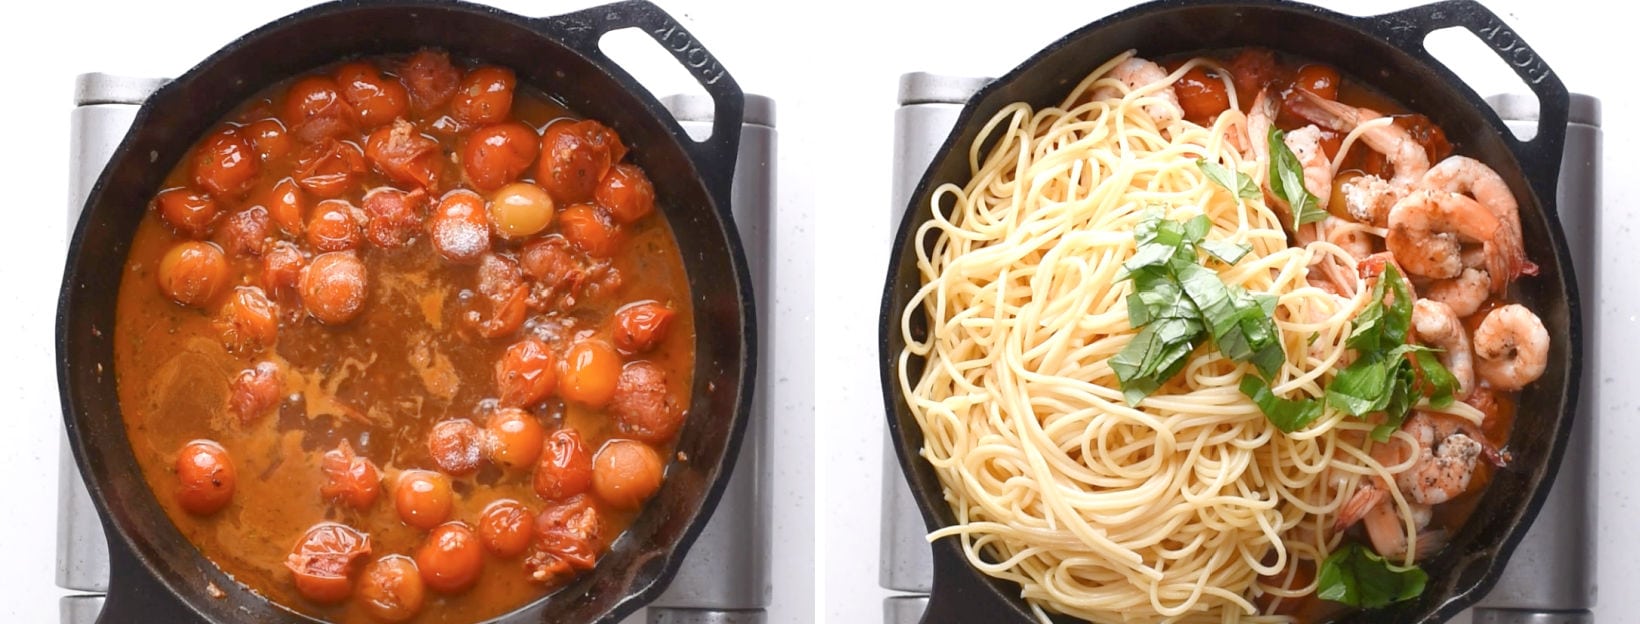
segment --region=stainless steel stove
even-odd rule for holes
[[[1571,249],[1585,311],[1585,368],[1579,412],[1561,469],[1540,514],[1516,550],[1497,585],[1479,605],[1454,620],[1484,624],[1590,624],[1595,600],[1596,462],[1593,436],[1601,406],[1594,380],[1600,379],[1597,334],[1599,290],[1600,163],[1601,139],[1599,99],[1574,93],[1557,200],[1559,216]],[[893,200],[889,205],[893,228],[926,167],[954,125],[965,101],[991,79],[912,73],[901,76],[895,123]],[[921,620],[933,579],[932,560],[924,526],[905,479],[885,437],[879,586],[900,594],[884,599],[884,624],[913,624]],[[1505,95],[1488,100],[1516,132],[1535,130],[1537,103],[1534,97]]]
[[[642,613],[628,620],[626,624],[764,624],[770,599],[770,468],[767,456],[768,436],[764,420],[774,399],[766,385],[755,394],[750,425],[733,474],[712,517],[682,563],[672,585]],[[750,265],[758,309],[772,311],[772,220],[775,207],[775,103],[767,97],[748,94],[732,193],[732,211]],[[103,528],[75,464],[64,435],[60,451],[56,585],[81,594],[62,597],[59,606],[61,624],[97,623],[109,581],[109,552]],[[94,182],[129,127],[141,103],[167,80],[92,73],[77,77],[71,121],[70,199],[67,216],[71,232]],[[671,96],[662,101],[690,134],[709,135],[714,104],[704,96]],[[771,318],[760,319],[759,380],[771,379]]]

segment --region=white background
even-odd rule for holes
[[[787,400],[774,418],[776,477],[775,595],[771,622],[880,622],[877,552],[882,417],[875,365],[878,302],[887,249],[892,115],[897,75],[916,70],[969,75],[998,75],[1058,36],[1132,2],[1009,2],[1005,1],[803,2],[660,0],[705,42],[747,90],[779,101],[781,226],[776,294],[797,305],[776,306],[782,322],[814,327],[814,378],[794,366],[774,374]],[[0,388],[15,399],[0,406],[0,474],[10,477],[0,537],[0,622],[53,622],[59,590],[52,585],[58,417],[51,337],[63,247],[67,125],[72,77],[83,71],[174,76],[239,34],[297,8],[298,1],[259,3],[26,3],[0,23],[0,51],[10,83],[0,91],[1,178],[9,192],[0,213],[0,331]],[[1598,95],[1606,107],[1605,286],[1598,311],[1606,345],[1640,345],[1640,286],[1624,278],[1640,260],[1628,204],[1635,194],[1634,175],[1640,161],[1627,147],[1640,137],[1640,124],[1625,115],[1638,104],[1627,51],[1634,39],[1623,16],[1605,15],[1592,3],[1489,0],[1488,4],[1537,49],[1573,90]],[[1640,621],[1640,542],[1632,534],[1640,473],[1632,449],[1640,440],[1640,385],[1615,377],[1629,355],[1611,347],[1604,351],[1600,428],[1600,622]],[[1478,55],[1459,55],[1453,63],[1483,94],[1510,89],[1508,74]],[[558,13],[590,3],[497,2],[525,15]],[[1342,11],[1364,14],[1413,4],[1357,1],[1327,3]],[[812,285],[817,310],[810,310],[796,294]],[[781,353],[787,363],[807,354]],[[662,78],[662,92],[680,85]],[[818,407],[810,418],[809,388]]]

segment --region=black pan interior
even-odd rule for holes
[[[1518,200],[1526,250],[1542,271],[1535,277],[1523,277],[1514,288],[1514,297],[1539,314],[1553,338],[1547,374],[1521,393],[1510,448],[1515,462],[1496,474],[1473,516],[1438,558],[1424,564],[1431,582],[1419,599],[1348,617],[1349,622],[1442,621],[1483,597],[1539,508],[1558,465],[1574,411],[1580,368],[1580,314],[1572,267],[1554,210],[1554,190],[1563,140],[1566,91],[1550,73],[1535,89],[1542,100],[1542,116],[1562,122],[1530,143],[1518,143],[1483,101],[1422,49],[1422,36],[1444,25],[1463,25],[1477,31],[1502,21],[1473,2],[1446,2],[1390,16],[1358,18],[1286,2],[1194,2],[1164,1],[1123,12],[1067,35],[972,97],[913,195],[894,246],[884,294],[880,360],[885,404],[894,445],[928,527],[950,526],[955,521],[933,468],[919,456],[923,435],[899,393],[897,360],[904,346],[899,324],[902,312],[920,285],[913,245],[930,245],[933,240],[911,241],[917,227],[930,218],[931,191],[944,183],[964,184],[968,179],[967,150],[987,120],[1008,103],[1023,101],[1040,106],[1058,104],[1075,84],[1104,61],[1130,48],[1149,58],[1250,46],[1265,47],[1330,64],[1433,119],[1454,143],[1456,151],[1487,163],[1505,177]],[[966,563],[956,538],[935,543],[936,582],[926,621],[1031,621],[1016,584],[986,578]],[[913,379],[920,374],[921,360],[909,367]],[[919,316],[916,331],[927,329]]]
[[[68,434],[113,542],[130,549],[135,558],[116,557],[108,610],[115,610],[148,576],[161,580],[194,614],[212,621],[309,621],[237,585],[199,555],[164,514],[145,485],[125,433],[115,390],[112,351],[116,290],[132,236],[146,205],[176,161],[212,124],[264,86],[346,57],[414,51],[432,45],[456,55],[514,68],[521,82],[541,88],[615,128],[631,148],[631,158],[648,171],[685,261],[698,320],[693,401],[676,449],[689,459],[669,465],[663,488],[592,573],[505,619],[510,622],[616,621],[659,593],[718,499],[744,430],[753,380],[753,296],[738,237],[728,216],[728,181],[733,168],[733,151],[727,159],[696,158],[703,153],[650,95],[620,70],[601,64],[602,54],[564,43],[585,34],[590,14],[599,19],[634,11],[652,21],[671,19],[647,3],[626,3],[576,15],[584,19],[529,19],[475,5],[438,2],[332,3],[282,19],[236,41],[155,94],[142,111],[91,195],[72,244],[59,303],[58,370]],[[739,89],[725,73],[721,86],[733,100],[719,102],[719,113],[731,112],[737,134],[741,102]],[[228,595],[216,600],[205,595],[206,584],[213,584]],[[711,169],[698,168],[701,160],[715,160]],[[721,137],[730,147],[739,136]]]

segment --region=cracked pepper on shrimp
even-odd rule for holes
[[[1438,126],[1322,66],[1246,49],[1158,63],[1128,52],[1101,65],[1052,107],[1015,102],[995,115],[969,150],[970,180],[935,190],[931,218],[916,235],[923,286],[902,316],[901,388],[924,433],[923,456],[936,468],[957,521],[929,537],[959,539],[974,567],[1014,583],[1040,620],[1064,614],[1096,622],[1309,622],[1417,597],[1428,578],[1416,564],[1439,553],[1496,467],[1504,465],[1514,394],[1546,370],[1550,337],[1534,312],[1509,300],[1509,283],[1537,274],[1524,249],[1516,199],[1493,168],[1453,150]]]

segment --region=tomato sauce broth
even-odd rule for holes
[[[465,417],[482,427],[497,407],[497,363],[519,337],[534,336],[559,356],[570,343],[619,340],[614,315],[630,302],[653,300],[675,312],[670,331],[639,358],[666,372],[666,393],[680,406],[687,406],[693,371],[694,324],[682,258],[666,221],[656,214],[621,227],[618,249],[607,263],[618,278],[597,293],[531,310],[521,329],[501,337],[484,337],[466,315],[485,310],[479,266],[450,263],[438,253],[423,230],[409,245],[387,250],[365,242],[356,251],[369,277],[364,303],[356,318],[344,324],[323,324],[281,304],[277,343],[258,354],[228,348],[215,318],[231,286],[198,308],[180,305],[157,286],[163,255],[187,238],[152,209],[137,228],[117,300],[115,366],[122,409],[135,456],[162,507],[184,536],[228,575],[281,605],[336,622],[375,622],[358,597],[333,606],[313,602],[298,591],[285,561],[309,527],[326,520],[343,523],[369,536],[370,552],[352,564],[350,582],[359,582],[359,568],[388,554],[415,555],[427,532],[404,523],[394,505],[395,477],[407,469],[439,470],[428,441],[435,423]],[[472,622],[504,614],[573,579],[564,575],[543,583],[530,579],[522,556],[500,557],[486,550],[478,579],[465,591],[443,594],[429,590],[412,622]],[[213,439],[231,456],[238,479],[230,503],[215,513],[199,516],[183,508],[177,470],[178,450],[194,439]],[[454,499],[449,519],[477,527],[481,513],[493,500],[514,498],[534,513],[550,506],[532,486],[532,469],[509,470],[485,461],[475,473],[449,476]],[[321,457],[343,441],[380,469],[380,497],[363,510],[326,500]],[[548,433],[565,427],[579,433],[589,453],[624,435],[604,410],[553,396],[528,407],[528,412]],[[248,422],[229,409],[235,375],[266,359],[283,369],[275,408]],[[461,181],[459,149],[468,133],[440,107],[408,116],[421,132],[438,141],[446,181]],[[237,199],[217,201],[224,215],[262,204],[276,183],[298,173],[297,148],[282,157],[266,158],[251,188]],[[546,94],[520,85],[513,98],[512,117],[538,132],[551,121],[577,117]],[[273,86],[228,116],[227,124],[242,128],[283,111],[289,81]],[[595,549],[600,553],[626,529],[638,512],[592,498],[600,529]],[[262,263],[254,254],[229,255],[230,286],[259,284]],[[369,188],[404,185],[371,168],[339,197],[358,207]],[[191,151],[166,179],[165,188],[189,186]],[[511,259],[520,255],[520,243],[495,237],[494,250]],[[403,61],[402,56],[369,60],[388,73]],[[672,447],[669,437],[654,448],[664,465]],[[300,240],[273,228],[271,237]],[[559,231],[557,219],[542,235]],[[521,179],[534,181],[534,166]]]

